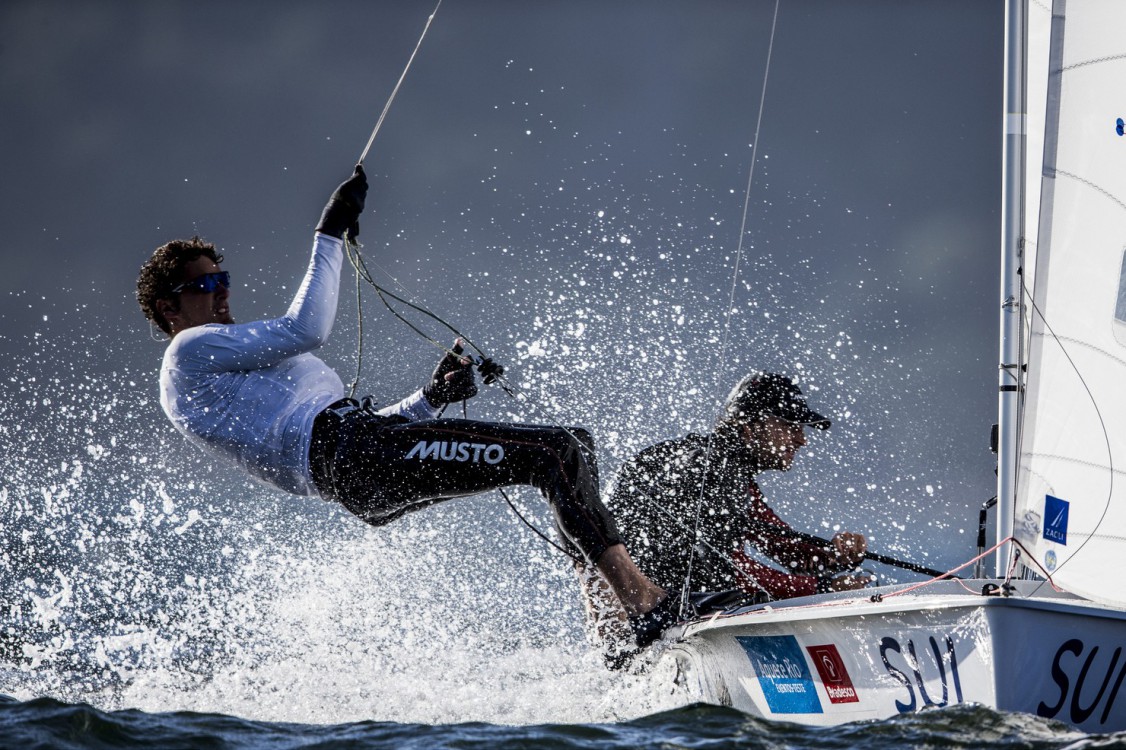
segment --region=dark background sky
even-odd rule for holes
[[[380,279],[452,321],[503,363],[535,408],[488,389],[469,410],[472,417],[582,423],[596,432],[605,476],[642,445],[710,424],[729,385],[755,366],[797,373],[835,428],[814,440],[794,471],[765,483],[778,509],[802,528],[829,534],[836,523],[870,533],[875,548],[945,566],[971,557],[977,506],[992,494],[993,459],[986,446],[995,408],[1003,3],[978,0],[788,0],[779,15],[727,349],[722,344],[774,2],[576,0],[539,2],[446,0],[366,163],[372,185],[361,238]],[[221,246],[234,279],[232,310],[240,321],[282,313],[305,267],[313,227],[329,191],[349,173],[433,6],[427,2],[79,2],[6,0],[0,7],[0,224],[3,228],[3,272],[0,276],[0,427],[7,498],[35,500],[75,471],[115,454],[117,490],[89,483],[74,491],[101,508],[125,507],[129,487],[162,487],[176,502],[196,507],[193,473],[217,471],[171,434],[154,397],[162,343],[153,341],[132,297],[137,268],[157,244],[198,233]],[[386,403],[419,385],[437,354],[367,297],[363,388]],[[349,381],[355,366],[355,308],[347,293],[326,357]],[[254,497],[312,519],[324,509],[254,489]],[[247,483],[233,472],[220,484],[241,497]]]

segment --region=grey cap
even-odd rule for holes
[[[757,372],[744,377],[732,390],[725,404],[725,418],[729,420],[753,420],[765,413],[790,422],[825,429],[830,427],[830,420],[810,409],[802,392],[791,377],[774,373]]]

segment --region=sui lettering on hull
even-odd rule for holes
[[[945,654],[935,636],[929,636],[927,646],[922,649],[923,656],[921,660],[913,639],[906,640],[906,654],[898,639],[886,636],[880,641],[879,652],[887,673],[907,690],[905,701],[895,700],[895,707],[901,713],[908,713],[927,707],[943,707],[950,703],[950,688],[953,687],[955,703],[963,703],[963,696],[954,644],[949,635],[944,638]],[[904,669],[894,666],[888,654],[892,652],[899,654],[904,662]],[[941,685],[941,700],[935,700],[938,686]],[[937,686],[933,680],[937,676]],[[932,680],[929,689],[928,679]]]
[[[1115,704],[1126,673],[1126,660],[1121,660],[1123,646],[1116,647],[1107,661],[1108,648],[1097,645],[1088,648],[1082,640],[1075,638],[1064,642],[1056,652],[1051,667],[1051,676],[1059,691],[1059,695],[1052,704],[1041,701],[1037,708],[1037,714],[1042,717],[1065,719],[1076,725],[1080,725],[1088,721],[1102,705],[1098,723],[1105,724]]]

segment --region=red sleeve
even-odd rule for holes
[[[750,501],[748,509],[751,530],[745,541],[776,561],[786,570],[798,573],[814,575],[827,575],[837,571],[839,567],[827,547],[803,541],[788,534],[793,528],[780,518],[765,502],[757,486],[752,482],[749,492]]]
[[[785,573],[749,558],[740,550],[731,557],[738,569],[736,579],[740,588],[751,593],[764,591],[774,600],[811,595],[817,593],[817,578],[810,575],[794,575]]]

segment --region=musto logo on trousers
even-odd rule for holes
[[[498,444],[489,444],[442,441],[419,441],[407,454],[406,459],[417,458],[421,460],[429,458],[436,460],[466,462],[476,463],[482,460],[489,464],[497,464],[504,458],[504,448]]]

